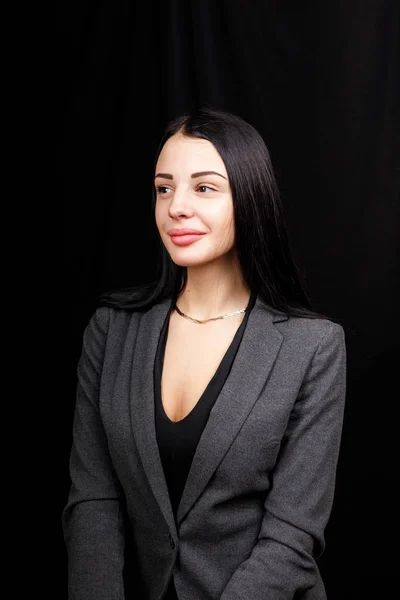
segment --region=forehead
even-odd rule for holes
[[[157,161],[156,169],[171,173],[178,171],[186,172],[190,173],[199,171],[216,170],[222,174],[227,175],[225,165],[220,155],[213,144],[207,140],[183,136],[179,133],[170,137],[164,145]]]

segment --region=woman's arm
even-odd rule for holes
[[[124,590],[122,573],[124,561],[123,517],[120,502],[121,492],[108,451],[107,442],[99,410],[99,391],[109,317],[108,308],[100,308],[94,314],[84,332],[81,356],[78,365],[78,377],[77,392],[73,426],[73,439],[70,457],[70,468],[71,486],[68,501],[62,516],[63,531],[68,554],[68,600],[124,600]]]
[[[324,530],[332,508],[336,470],[340,444],[344,409],[346,381],[346,356],[344,332],[340,325],[329,322],[328,328],[315,353],[292,411],[286,432],[282,441],[272,481],[272,486],[265,503],[265,512],[257,543],[248,559],[242,563],[233,575],[221,596],[221,600],[241,600],[246,597],[255,600],[292,600],[296,592],[311,590],[306,597],[314,600],[324,600],[325,594],[315,562],[324,549]]]

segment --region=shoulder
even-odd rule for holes
[[[290,316],[287,320],[281,323],[282,326],[288,333],[302,337],[318,340],[327,336],[341,334],[339,335],[344,335],[344,329],[340,324],[327,318],[318,318]]]
[[[276,326],[282,334],[286,343],[298,352],[313,353],[319,349],[328,346],[337,346],[344,349],[345,345],[345,332],[343,327],[338,323],[327,318],[314,318],[290,316],[287,320],[276,323]]]
[[[131,331],[137,329],[142,319],[148,315],[150,316],[150,320],[156,319],[159,312],[163,313],[167,311],[171,301],[170,297],[152,302],[148,302],[140,306],[119,306],[101,305],[95,309],[90,318],[87,328],[101,332],[109,337],[123,336],[124,332]]]
[[[286,370],[285,378],[289,376],[287,372],[288,367],[292,372],[290,376],[301,374],[302,399],[306,397],[312,398],[315,391],[318,406],[323,406],[323,401],[319,395],[322,390],[334,389],[338,392],[330,396],[342,399],[336,406],[341,406],[344,399],[344,393],[346,381],[347,357],[344,328],[338,323],[327,318],[291,317],[285,321],[275,324],[280,330],[283,339],[280,354],[280,359]]]
[[[105,306],[101,306],[96,308],[92,314],[86,327],[86,332],[94,334],[107,336],[107,335],[116,331],[125,329],[130,326],[131,323],[138,320],[143,311],[133,309],[115,308]]]

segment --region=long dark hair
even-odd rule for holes
[[[244,280],[251,291],[255,291],[261,300],[272,309],[292,315],[311,317],[324,316],[313,311],[291,251],[278,188],[268,149],[262,137],[254,127],[240,117],[227,111],[206,106],[194,110],[172,120],[167,126],[162,137],[155,157],[154,166],[165,143],[170,137],[179,132],[188,137],[205,139],[213,144],[223,159],[228,175],[233,200],[236,254]],[[100,296],[100,304],[120,308],[142,310],[167,298],[176,299],[187,282],[187,270],[173,262],[159,236],[160,248],[159,272],[156,280],[143,285],[106,292]],[[155,210],[156,195],[153,191],[152,205]]]

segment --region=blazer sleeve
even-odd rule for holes
[[[264,505],[265,511],[257,542],[250,556],[236,569],[221,596],[221,600],[237,600],[247,598],[254,600],[290,600],[302,592],[307,598],[319,600],[326,598],[321,578],[315,561],[324,550],[324,530],[332,509],[337,464],[339,453],[344,412],[346,381],[346,354],[344,330],[339,324],[328,322],[328,327],[310,363],[291,413],[286,431],[282,440],[273,476],[271,488]]]
[[[71,485],[67,504],[63,510],[62,523],[68,558],[68,600],[124,600],[124,590],[122,573],[124,556],[123,517],[120,503],[121,493],[108,450],[106,438],[99,409],[99,392],[109,317],[108,308],[99,308],[92,316],[84,332],[82,348],[77,370],[78,378],[76,400],[73,423],[72,447],[69,462]]]

